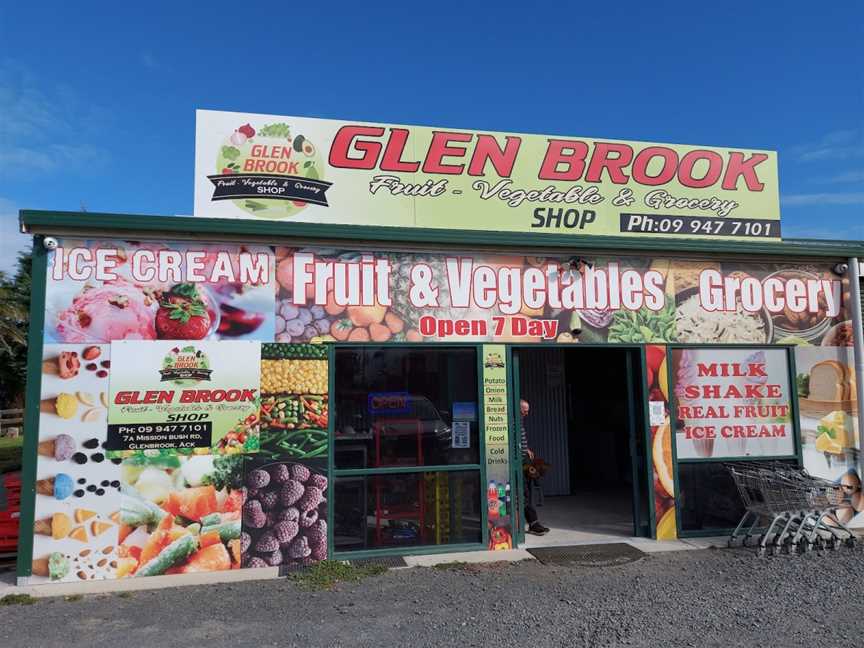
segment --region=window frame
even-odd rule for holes
[[[473,342],[430,342],[423,343],[401,342],[375,343],[337,343],[328,344],[328,377],[329,405],[328,436],[330,440],[328,451],[328,552],[331,559],[351,560],[389,556],[432,554],[485,549],[488,544],[488,511],[482,495],[486,481],[485,454],[485,422],[482,404],[482,344]],[[478,428],[478,453],[479,463],[471,464],[408,466],[338,469],[335,464],[335,429],[337,401],[335,351],[353,348],[363,349],[378,348],[385,350],[412,348],[445,352],[452,348],[468,348],[474,350],[477,370],[476,381]],[[335,491],[335,480],[341,477],[356,477],[413,473],[442,472],[476,472],[479,478],[481,538],[479,542],[437,545],[431,544],[402,547],[393,547],[340,551],[336,550],[334,537]]]

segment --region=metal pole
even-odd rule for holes
[[[858,469],[859,475],[864,475],[864,457],[862,451],[864,447],[864,426],[862,426],[862,414],[864,414],[864,323],[862,323],[862,314],[859,261],[857,257],[848,258],[848,267],[847,276],[849,281],[851,317],[853,333],[856,376],[856,386],[858,410],[857,420],[859,435],[859,445],[858,449],[859,463]]]

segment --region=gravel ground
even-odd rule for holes
[[[79,600],[43,599],[32,605],[0,607],[0,646],[80,647],[201,646],[212,648],[247,646],[357,647],[372,646],[528,646],[701,646],[778,645],[862,646],[864,624],[864,550],[828,554],[758,559],[746,550],[701,550],[653,554],[637,562],[614,567],[552,567],[533,562],[396,570],[352,584],[340,584],[334,591],[302,592],[294,582],[282,580],[85,597]]]

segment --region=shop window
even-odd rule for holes
[[[418,546],[478,543],[482,542],[481,496],[479,470],[368,475],[337,477],[335,481],[334,540],[335,551],[414,547]]]
[[[334,422],[334,469],[332,522],[335,552],[445,545],[480,544],[484,538],[481,503],[485,501],[481,484],[478,400],[479,391],[477,350],[472,347],[338,347],[335,351],[335,387],[331,401]]]
[[[681,528],[683,532],[696,532],[711,531],[723,533],[735,528],[744,513],[744,507],[736,486],[724,463],[683,463],[678,466],[679,486],[679,505]],[[798,465],[795,461],[789,461],[791,467]]]
[[[743,504],[734,482],[725,465],[726,461],[787,460],[793,465],[797,463],[796,430],[792,405],[793,382],[790,364],[790,352],[787,348],[713,345],[703,346],[673,347],[671,351],[671,418],[678,469],[678,509],[681,534],[710,532],[724,533],[734,528],[744,514]]]
[[[679,504],[681,528],[684,532],[731,529],[735,527],[744,513],[743,505],[734,482],[724,464],[704,463],[679,464]]]
[[[335,468],[340,469],[365,469],[413,466],[443,466],[479,463],[479,426],[477,413],[478,375],[476,351],[472,348],[402,348],[364,347],[360,348],[337,348],[335,363]]]

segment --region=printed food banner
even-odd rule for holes
[[[140,577],[233,569],[306,565],[325,559],[327,554],[326,462],[303,462],[239,455],[205,455],[183,456],[169,452],[137,455],[123,460],[122,522],[117,577]]]
[[[844,499],[837,516],[845,523],[859,527],[864,526],[864,498],[860,469],[861,437],[854,365],[854,352],[848,348],[797,347],[795,351],[801,439],[804,467],[813,475],[835,481],[843,493]]]
[[[57,249],[49,253],[46,299],[45,339],[50,342],[85,343],[104,343],[116,340],[272,340],[274,320],[272,281],[274,266],[272,249],[265,247],[207,244],[62,239]]]
[[[327,459],[328,453],[329,400],[328,365],[328,348],[321,344],[277,344],[262,344],[261,355],[261,420],[260,453],[273,459],[286,458],[301,460]]]
[[[483,345],[482,350],[483,414],[484,418],[487,490],[487,501],[489,536],[488,548],[492,550],[506,550],[513,548],[513,519],[520,519],[519,514],[514,517],[513,504],[521,498],[511,491],[511,482],[507,382],[506,355],[506,347],[502,345]]]
[[[326,341],[373,342],[455,341],[593,343],[698,343],[789,344],[839,346],[852,344],[847,310],[848,294],[843,280],[832,272],[829,265],[758,264],[643,257],[542,257],[475,254],[368,252],[314,248],[277,248],[277,312],[275,328],[278,342]]]
[[[36,470],[35,524],[33,530],[32,583],[55,581],[78,582],[115,577],[119,564],[117,550],[120,522],[120,459],[108,459],[106,451],[106,423],[109,400],[109,378],[112,371],[109,345],[64,344],[46,344],[43,349],[38,452]]]
[[[309,222],[494,231],[569,233],[583,235],[661,236],[737,239],[777,239],[781,236],[776,152],[421,127],[199,110],[196,117],[195,216],[207,217],[281,219]]]
[[[50,256],[47,293],[46,340],[96,344],[119,340],[255,340],[278,343],[472,341],[510,343],[555,342],[615,343],[776,344],[852,346],[851,323],[847,310],[848,292],[844,279],[834,274],[830,264],[750,263],[640,256],[509,256],[466,252],[414,253],[323,248],[260,247],[213,244],[175,244],[64,240]]]
[[[794,456],[796,451],[792,417],[788,354],[785,349],[675,348],[672,352],[672,370],[675,396],[676,450],[678,459],[690,459]]]
[[[121,340],[112,343],[112,374],[108,415],[107,449],[122,454],[160,450],[215,452],[222,454],[254,453],[259,449],[260,374],[260,342],[231,342],[135,341]]]
[[[245,455],[182,455],[173,450],[150,450],[122,459],[122,486],[117,578],[127,578],[226,570],[240,567],[242,554],[241,539],[241,516],[246,494],[243,485]]]
[[[669,405],[669,384],[667,366],[667,347],[662,345],[647,345],[645,349],[645,366],[649,405],[649,423],[651,431],[651,449],[655,527],[654,533],[657,540],[669,540],[677,538],[677,528],[675,498],[676,492]]]
[[[248,568],[305,566],[327,558],[327,506],[328,484],[326,459],[300,461],[284,459],[275,461],[257,457],[248,463],[245,481],[248,498],[244,506],[241,540],[242,566]]]

